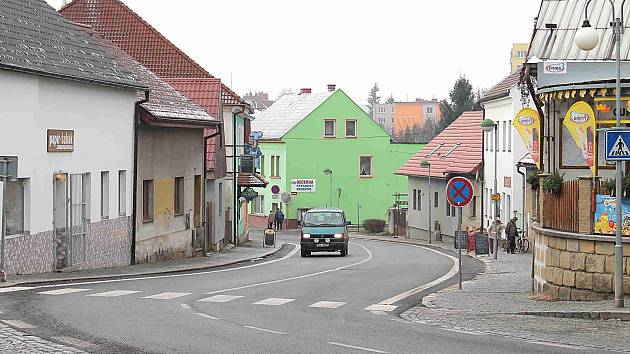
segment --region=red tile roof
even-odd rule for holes
[[[267,186],[269,182],[267,181],[261,176],[257,174],[254,175],[250,174],[238,174],[237,177],[237,183],[239,186],[248,187],[265,187]]]
[[[429,168],[420,167],[420,163],[426,159],[431,165],[431,177],[445,178],[447,173],[474,173],[480,168],[482,161],[482,148],[483,132],[481,128],[481,123],[483,119],[483,112],[479,111],[465,112],[432,140],[419,152],[394,173],[401,175],[427,177]]]
[[[97,32],[106,39],[114,43],[125,52],[129,54],[160,77],[213,77],[211,74],[189,57],[132,10],[119,0],[75,0],[59,10],[62,15],[71,21],[91,26]]]
[[[497,84],[486,92],[481,99],[482,103],[483,102],[508,96],[511,88],[519,82],[521,70],[517,70],[512,73],[502,80]]]
[[[165,80],[176,89],[202,107],[211,115],[215,117],[220,117],[221,114],[220,109],[221,104],[220,100],[221,92],[221,81],[217,78],[166,78]]]

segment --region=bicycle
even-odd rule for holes
[[[516,236],[515,245],[515,249],[516,253],[527,253],[529,249],[530,246],[529,241],[527,238],[527,232],[522,230],[523,229],[518,229],[517,238]]]

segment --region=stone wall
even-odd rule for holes
[[[53,231],[47,231],[31,235],[23,235],[7,238],[5,243],[6,251],[6,262],[5,266],[7,274],[14,275],[44,273],[53,271],[54,267]]]
[[[561,232],[541,228],[539,224],[533,224],[530,228],[530,236],[535,240],[534,265],[534,292],[561,300],[585,301],[611,298],[614,294],[615,252],[615,237],[594,235],[585,235]],[[630,238],[624,237],[624,294],[630,294]]]

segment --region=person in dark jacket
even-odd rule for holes
[[[505,232],[508,242],[508,253],[515,254],[516,239],[518,232],[517,226],[516,225],[517,217],[513,217],[507,224],[506,229],[505,227]]]
[[[271,210],[268,216],[268,227],[269,229],[273,229],[275,225],[275,214],[273,210]]]
[[[284,219],[285,217],[283,213],[279,208],[276,212],[275,217],[277,228],[277,230],[282,230]]]

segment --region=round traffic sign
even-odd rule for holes
[[[452,205],[456,207],[461,207],[465,206],[470,203],[473,198],[474,194],[474,189],[472,184],[467,178],[461,177],[453,177],[447,184],[446,189],[447,201]]]
[[[277,185],[273,185],[271,189],[272,193],[275,194],[279,194],[280,192],[280,187]]]

